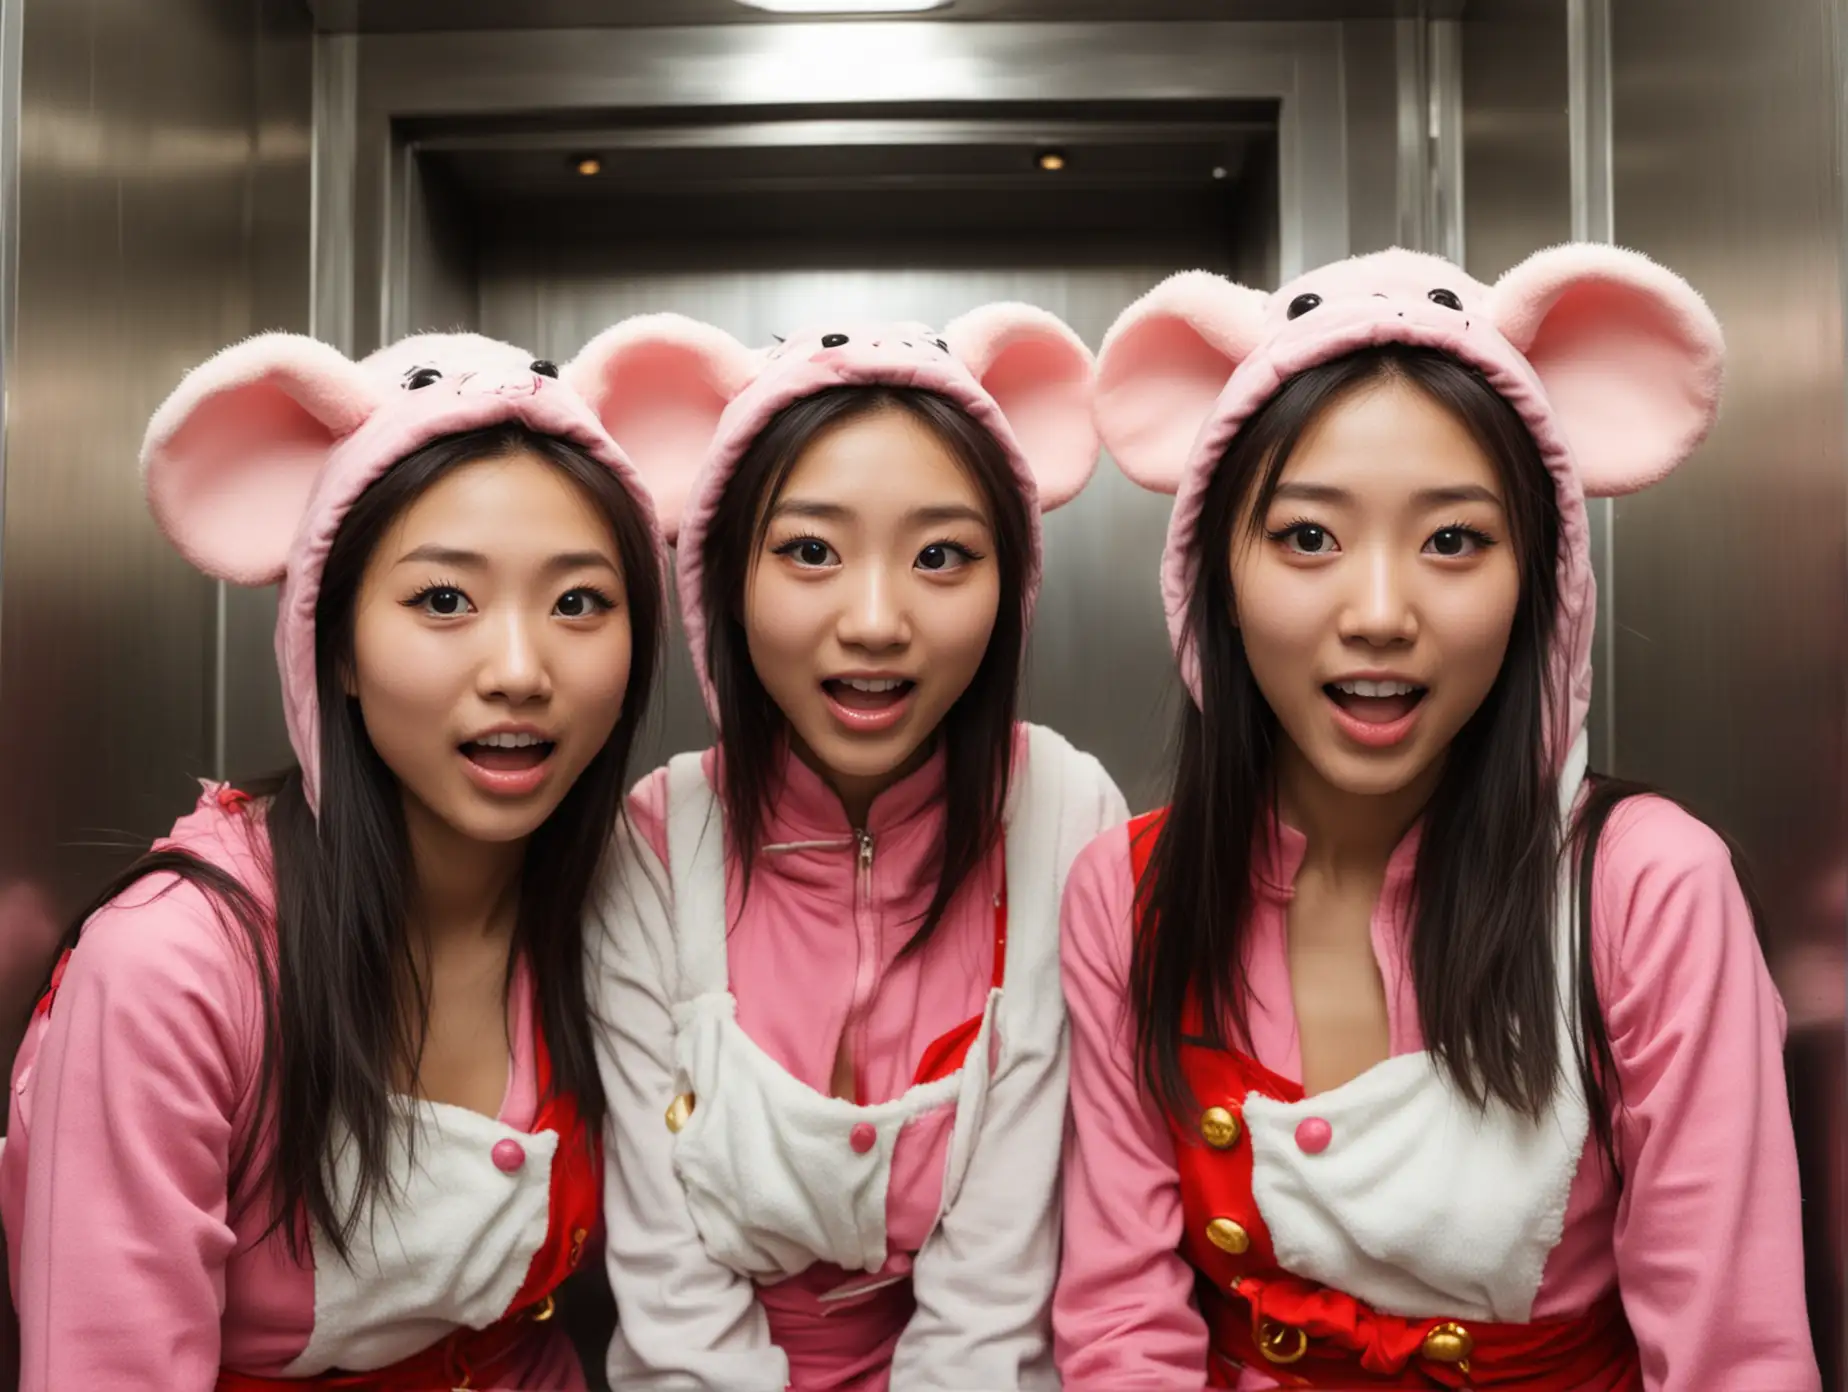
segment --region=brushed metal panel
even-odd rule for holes
[[[1750,0],[1630,0],[1611,7],[1615,235],[1678,269],[1704,291],[1728,330],[1730,349],[1725,417],[1710,442],[1676,478],[1616,506],[1616,733],[1620,771],[1667,785],[1744,842],[1767,904],[1767,952],[1790,1013],[1790,1056],[1805,1185],[1813,1322],[1830,1386],[1841,1386],[1843,1353],[1844,932],[1848,913],[1848,766],[1848,421],[1845,417],[1841,7],[1836,1],[1777,7],[1776,19]]]
[[[874,240],[865,233],[864,214],[843,203],[837,215],[822,209],[807,241],[762,243],[686,235],[668,226],[647,241],[568,237],[563,221],[524,211],[483,236],[482,329],[566,357],[598,330],[627,315],[670,308],[708,320],[750,343],[831,314],[907,317],[938,323],[987,300],[1019,297],[1062,315],[1093,347],[1123,306],[1178,265],[1203,265],[1262,282],[1266,267],[1240,265],[1241,243],[1261,243],[1256,230],[1229,237],[1222,226],[1150,223],[1112,246],[1049,244],[1044,235],[1011,240],[990,231],[962,242],[940,222],[928,237]],[[1102,759],[1139,808],[1157,800],[1165,768],[1162,745],[1175,688],[1155,577],[1170,502],[1137,490],[1106,460],[1087,493],[1046,520],[1047,576],[1031,646],[1026,709]],[[688,661],[676,638],[652,744],[637,757],[653,761],[709,742],[709,732]],[[993,226],[973,208],[951,226]],[[1092,679],[1103,654],[1108,654],[1111,682]],[[716,226],[759,225],[735,214]]]
[[[713,25],[785,22],[730,0],[529,0],[516,8],[496,0],[308,0],[319,27],[332,31],[392,32],[610,26]],[[955,0],[950,8],[931,16],[934,21],[1007,20],[1333,20],[1392,17],[1412,10],[1411,0]],[[1422,0],[1417,10],[1435,17],[1451,17],[1463,10],[1462,0]]]
[[[1562,0],[1474,0],[1462,25],[1464,236],[1468,268],[1479,280],[1493,281],[1537,248],[1566,240],[1571,232],[1571,171],[1565,5]]]
[[[149,415],[186,368],[262,324],[304,327],[308,164],[307,16],[289,0],[7,0],[0,42],[17,41],[18,86],[0,113],[9,163],[8,257],[0,266],[7,413],[0,568],[0,755],[8,771],[0,801],[0,1050],[10,1059],[63,918],[193,800],[192,777],[210,773],[226,741],[214,724],[221,709],[257,737],[263,701],[238,673],[218,679],[221,639],[239,618],[158,536],[143,505],[135,457]],[[11,1360],[0,1350],[0,1386],[13,1386]]]

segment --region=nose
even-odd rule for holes
[[[902,582],[895,579],[882,564],[867,564],[856,568],[857,572],[844,577],[845,600],[837,622],[837,638],[845,646],[871,652],[883,652],[906,645],[912,637]]]
[[[1401,559],[1384,546],[1363,557],[1363,564],[1352,568],[1354,588],[1343,606],[1339,630],[1342,640],[1386,649],[1409,644],[1418,637],[1417,610],[1410,581]]]
[[[548,700],[552,693],[551,675],[539,634],[527,616],[515,609],[507,609],[482,627],[485,645],[477,676],[478,694],[485,699],[520,705]]]

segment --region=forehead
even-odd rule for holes
[[[901,409],[884,409],[828,427],[811,440],[798,457],[778,493],[778,499],[800,496],[804,501],[825,501],[857,512],[896,511],[934,503],[981,504],[981,490],[962,460],[925,424]]]
[[[551,552],[611,536],[609,522],[588,490],[558,467],[528,450],[469,462],[448,469],[399,513],[391,532],[412,546],[448,538],[489,555],[515,555],[533,551]]]
[[[1372,499],[1391,498],[1427,488],[1477,484],[1499,491],[1496,464],[1457,415],[1408,382],[1389,380],[1361,387],[1333,403],[1308,427],[1280,471],[1279,481],[1324,482]]]

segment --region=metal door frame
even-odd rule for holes
[[[1432,151],[1405,140],[1394,118],[1407,77],[1400,54],[1406,21],[931,24],[923,21],[766,24],[688,28],[325,35],[318,40],[316,93],[315,332],[351,353],[405,333],[415,146],[400,125],[421,118],[656,119],[698,111],[718,122],[875,109],[885,114],[979,105],[1004,116],[1010,104],[1098,102],[1175,103],[1251,100],[1275,102],[1278,110],[1279,269],[1284,279],[1355,250],[1355,223],[1389,230],[1360,237],[1362,244],[1407,239],[1401,206],[1373,207],[1375,181],[1354,180],[1357,167],[1425,162]],[[1426,184],[1394,178],[1401,204]]]

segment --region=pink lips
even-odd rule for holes
[[[862,709],[848,706],[836,698],[825,683],[822,689],[831,714],[837,722],[848,731],[855,734],[875,734],[884,732],[896,726],[908,712],[917,688],[913,685],[908,687],[887,705],[874,709]]]
[[[1345,708],[1340,703],[1325,695],[1338,729],[1354,742],[1370,748],[1385,749],[1400,743],[1411,735],[1423,713],[1422,699],[1406,715],[1387,723],[1372,722],[1362,719]]]

